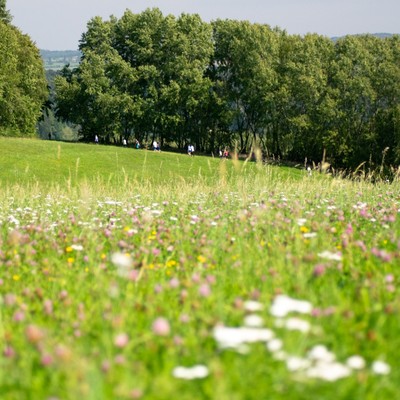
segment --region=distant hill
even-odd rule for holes
[[[369,34],[371,35],[382,39],[391,37],[396,35],[398,34],[384,33],[372,33],[374,34]],[[345,36],[340,36],[336,37],[332,37],[331,39],[334,41],[336,41]],[[365,35],[363,34],[355,34],[351,35],[348,36],[360,36]],[[367,34],[367,33],[365,34],[366,36]]]
[[[81,55],[80,51],[74,50],[58,50],[54,51],[48,50],[40,50],[41,56],[44,62],[45,70],[61,70],[65,65],[69,64],[71,68],[77,67],[79,63]]]

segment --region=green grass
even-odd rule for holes
[[[65,188],[79,187],[83,183],[91,182],[100,186],[105,185],[110,185],[116,188],[126,185],[159,185],[163,186],[178,185],[183,182],[194,184],[218,185],[222,179],[227,184],[236,182],[236,177],[253,179],[256,170],[260,176],[260,169],[254,162],[223,162],[218,158],[200,156],[189,157],[185,154],[166,152],[157,152],[128,148],[96,145],[92,144],[80,144],[30,139],[0,138],[1,155],[0,160],[0,183],[4,186],[16,184],[27,185],[41,185],[47,188],[54,186]],[[261,175],[267,174],[271,180],[298,180],[304,178],[304,172],[291,168],[271,168],[267,172],[262,168]]]
[[[234,161],[114,147],[0,138],[0,399],[172,399],[227,399],[356,400],[395,399],[400,391],[400,374],[397,350],[400,345],[399,311],[400,205],[399,184],[355,182],[314,174],[310,177],[301,170]],[[284,345],[281,354],[267,350],[265,342],[250,343],[244,348],[222,349],[214,335],[217,326],[240,327],[251,312],[244,308],[247,300],[257,301],[262,310],[254,312]],[[292,372],[289,357],[297,356],[304,360],[315,345],[325,345],[343,367],[350,356],[360,355],[366,366],[334,382],[309,377],[310,367]],[[269,309],[280,293],[312,304],[312,313],[289,315],[309,324],[305,332],[288,330],[283,326],[290,316],[279,319]],[[173,376],[174,367],[204,364],[210,372],[206,378],[186,381]],[[153,322],[162,316],[170,326],[163,336],[153,329]],[[375,374],[372,367],[378,359],[391,367],[390,374]],[[119,266],[117,254],[129,263],[127,267]],[[339,259],[324,258],[324,252]]]

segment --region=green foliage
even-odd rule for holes
[[[24,35],[16,28],[10,25],[0,21],[0,52],[2,59],[0,66],[0,134],[4,135],[19,136],[34,136],[36,123],[41,114],[41,108],[48,95],[46,81],[44,73],[43,64],[38,50],[28,36]]]
[[[56,83],[58,116],[81,127],[83,138],[92,141],[96,133],[104,142],[121,142],[123,137],[149,142],[155,139],[181,148],[193,141],[198,151],[214,151],[218,148],[229,147],[248,154],[261,150],[264,156],[301,162],[320,163],[323,158],[336,168],[354,168],[367,161],[367,169],[380,169],[383,161],[386,165],[398,164],[400,151],[398,114],[400,82],[399,36],[380,38],[367,35],[347,36],[334,41],[319,35],[296,36],[268,26],[241,21],[218,20],[208,24],[203,22],[198,15],[164,16],[159,9],[148,9],[138,15],[127,10],[120,19],[113,17],[106,21],[96,16],[89,23],[80,43],[81,64],[75,69],[65,68]]]
[[[211,28],[200,20],[199,16],[183,15],[177,19],[172,16],[163,17],[158,9],[148,10],[136,15],[127,10],[120,20],[113,19],[107,22],[97,17],[89,22],[87,32],[83,35],[80,46],[83,56],[79,68],[71,72],[64,71],[63,77],[57,80],[57,93],[58,115],[81,125],[84,137],[89,140],[96,134],[108,141],[133,136],[142,141],[150,135],[157,135],[163,141],[175,141],[182,145],[188,131],[194,131],[199,126],[198,111],[207,99],[210,81],[202,76],[212,54]]]
[[[7,23],[11,23],[12,19],[12,17],[10,13],[7,9],[6,2],[6,0],[0,0],[0,22]]]

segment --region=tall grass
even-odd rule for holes
[[[398,318],[400,303],[398,294],[400,241],[399,206],[399,183],[353,181],[255,163],[87,145],[1,139],[0,178],[0,351],[0,393],[2,399],[130,399],[134,398],[153,399],[358,399],[395,398],[400,391],[397,349],[400,344]],[[277,316],[276,308],[283,295],[305,303],[308,312]],[[250,331],[274,335],[267,340],[238,340],[235,336],[245,324]],[[207,373],[189,380],[181,378],[175,368],[202,365]],[[228,344],[218,340],[218,328],[231,327]]]

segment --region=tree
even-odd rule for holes
[[[278,46],[277,35],[266,25],[251,24],[245,21],[218,20],[214,24],[215,55],[213,70],[214,77],[222,83],[223,95],[231,110],[233,119],[231,125],[231,130],[239,137],[239,151],[246,151],[259,142],[266,144],[270,130],[270,111],[274,93],[277,87],[276,62],[277,64]]]
[[[36,124],[41,114],[41,108],[48,95],[47,86],[43,65],[39,51],[27,35],[23,35],[19,30],[11,25],[0,21],[0,52],[2,56],[2,62],[0,65],[0,133],[10,135],[34,135],[36,128]]]
[[[0,21],[5,23],[10,24],[12,20],[12,19],[11,15],[7,9],[6,2],[6,0],[0,0]]]
[[[327,97],[329,93],[329,69],[334,53],[334,43],[328,38],[314,34],[308,34],[303,37],[293,36],[289,39],[291,43],[290,51],[284,63],[286,69],[280,71],[284,83],[283,87],[289,92],[285,108],[284,118],[279,119],[285,123],[285,129],[280,129],[281,136],[286,136],[284,153],[293,160],[302,161],[306,158],[310,160],[318,161],[322,159],[324,147],[323,140],[326,131],[329,131],[330,127],[332,104]]]
[[[120,20],[113,18],[108,22],[96,17],[89,22],[87,32],[82,35],[80,46],[82,57],[80,66],[74,70],[65,70],[62,77],[56,80],[58,115],[73,122],[81,125],[83,135],[88,138],[97,134],[106,138],[119,138],[134,135],[139,139],[148,139],[148,135],[156,136],[163,140],[174,141],[181,145],[185,139],[187,130],[199,130],[201,125],[196,117],[202,103],[207,96],[211,82],[203,76],[213,51],[211,30],[210,26],[201,21],[199,16],[183,15],[177,19],[173,16],[164,17],[159,9],[148,9],[137,15],[127,10]]]

